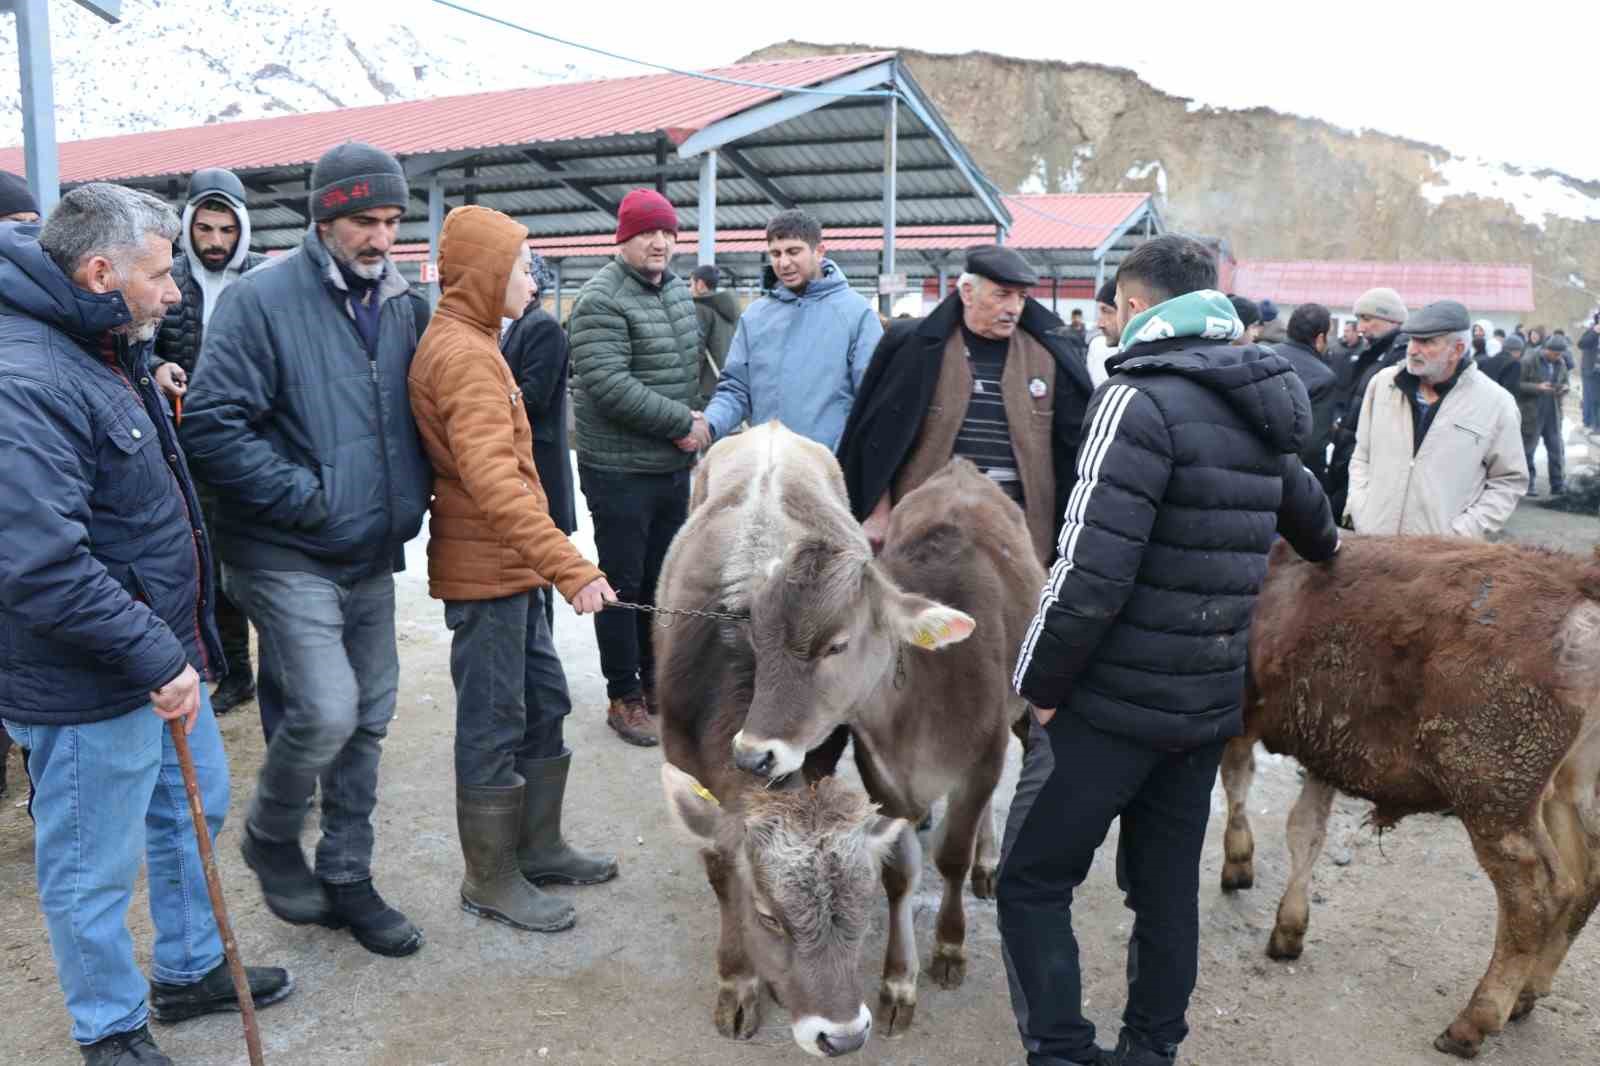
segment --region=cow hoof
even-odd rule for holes
[[[940,987],[946,990],[958,989],[964,982],[966,970],[966,960],[964,948],[957,944],[937,944],[929,966],[929,974]]]
[[[1228,893],[1252,889],[1254,884],[1253,863],[1245,862],[1241,863],[1225,862],[1221,877],[1221,888],[1223,892]]]
[[[879,1009],[876,1024],[877,1031],[887,1039],[902,1036],[912,1027],[916,1006],[916,986],[912,979],[890,979],[883,982],[880,991]]]
[[[1274,960],[1291,961],[1299,959],[1303,953],[1305,930],[1294,932],[1277,926],[1272,933],[1267,949],[1267,955]]]
[[[995,866],[975,865],[972,870],[971,877],[971,885],[973,894],[976,898],[988,900],[996,897],[997,871]]]
[[[1540,997],[1537,993],[1525,990],[1519,997],[1509,1016],[1508,1021],[1513,1022],[1522,1021],[1532,1013]]]
[[[731,1039],[750,1040],[760,1028],[760,985],[756,978],[721,981],[713,1019],[720,1034]]]
[[[1457,1022],[1435,1039],[1434,1046],[1439,1051],[1466,1059],[1474,1058],[1478,1055],[1482,1042],[1482,1036],[1473,1027]]]

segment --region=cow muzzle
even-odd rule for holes
[[[809,1054],[818,1057],[838,1057],[856,1052],[866,1044],[871,1034],[873,1019],[866,1005],[862,1004],[855,1019],[843,1023],[833,1022],[815,1015],[802,1017],[793,1023],[792,1032],[796,1043]]]
[[[784,741],[749,738],[742,729],[733,739],[733,756],[735,765],[743,771],[768,780],[785,776],[799,769],[803,763],[806,752]]]

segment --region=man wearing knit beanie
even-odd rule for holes
[[[428,309],[387,257],[409,198],[403,171],[394,156],[368,144],[346,143],[327,150],[312,170],[309,201],[313,222],[298,249],[236,279],[210,317],[186,404],[181,434],[192,468],[219,496],[214,532],[226,590],[260,631],[260,695],[269,744],[241,841],[245,860],[258,877],[269,909],[285,922],[348,928],[362,946],[383,956],[409,955],[422,945],[422,932],[378,894],[372,882],[373,824],[382,741],[395,708],[398,673],[393,572],[403,565],[403,544],[417,534],[429,501],[432,480],[408,400],[408,373]],[[312,870],[298,844],[309,800],[321,780],[321,835]]]
[[[1367,290],[1356,302],[1353,309],[1357,317],[1357,329],[1367,344],[1354,358],[1335,370],[1338,375],[1333,404],[1330,438],[1333,444],[1333,454],[1328,470],[1327,488],[1336,521],[1344,522],[1348,491],[1350,459],[1355,449],[1361,408],[1370,383],[1380,371],[1405,361],[1407,345],[1400,326],[1410,312],[1394,288],[1377,287]]]
[[[575,302],[570,321],[580,483],[592,515],[600,566],[623,601],[650,604],[667,548],[687,516],[690,466],[708,437],[700,407],[698,323],[690,288],[669,269],[677,238],[678,221],[671,203],[651,189],[635,189],[624,198],[618,211],[617,256],[584,285]],[[660,743],[649,693],[654,677],[649,614],[608,610],[595,616],[596,633],[609,701],[606,720],[624,741],[644,747]]]
[[[40,222],[40,215],[36,201],[26,181],[17,175],[8,172],[0,171],[0,222],[12,222],[35,223]]]

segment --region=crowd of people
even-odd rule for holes
[[[0,737],[26,749],[40,900],[75,1041],[93,1066],[166,1063],[147,1026],[237,1007],[206,889],[168,722],[186,731],[213,837],[228,811],[229,771],[216,716],[256,699],[268,745],[239,839],[268,909],[286,923],[346,929],[363,949],[391,958],[419,951],[424,934],[372,878],[379,765],[400,682],[394,574],[428,518],[428,585],[450,633],[461,908],[522,931],[555,932],[572,926],[577,911],[541,884],[595,885],[618,875],[616,857],[575,847],[562,834],[572,702],[552,633],[555,595],[593,617],[611,730],[631,745],[658,745],[649,608],[666,551],[687,517],[696,455],[744,426],[775,420],[837,452],[852,510],[879,548],[897,503],[956,457],[968,459],[1020,507],[1048,580],[1015,673],[1033,735],[1006,831],[997,907],[1013,1004],[1029,1063],[1157,1066],[1174,1061],[1196,975],[1198,865],[1222,743],[1240,731],[1244,640],[1275,537],[1315,562],[1335,556],[1340,524],[1359,532],[1492,536],[1528,489],[1536,444],[1545,444],[1551,492],[1563,488],[1561,408],[1573,367],[1566,335],[1491,331],[1454,300],[1412,310],[1388,287],[1367,292],[1337,339],[1330,309],[1224,296],[1210,250],[1182,236],[1149,239],[1096,294],[1095,336],[1077,311],[1066,323],[1031,296],[1040,279],[1024,257],[1000,245],[971,249],[955,289],[922,318],[884,323],[828,254],[821,225],[802,210],[771,218],[763,292],[743,310],[714,267],[673,274],[679,219],[665,196],[636,188],[619,204],[615,257],[582,287],[564,326],[539,305],[549,279],[520,222],[482,206],[456,208],[443,223],[436,307],[407,282],[389,255],[411,194],[400,162],[380,148],[349,142],[327,151],[310,172],[309,225],[299,248],[269,259],[252,252],[245,186],[222,168],[195,173],[181,214],[151,194],[104,183],[73,188],[42,223],[23,182],[0,174],[0,647]],[[1120,817],[1123,883],[1134,911],[1128,1004],[1116,1050],[1101,1050],[1084,1015],[1070,903],[1112,821]],[[124,921],[141,863],[148,863],[155,945],[147,981]],[[1586,426],[1600,423],[1599,321],[1579,338]],[[567,431],[571,395],[577,477],[594,526],[597,562],[573,547],[577,513]],[[257,1006],[281,1001],[295,986],[284,968],[247,969]],[[299,840],[313,803],[321,832],[309,862]]]

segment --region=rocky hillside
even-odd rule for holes
[[[1441,259],[1533,263],[1538,309],[1528,320],[1570,327],[1600,303],[1600,185],[1549,172],[1526,174],[1495,164],[1460,159],[1437,147],[1374,133],[1356,135],[1325,123],[1261,109],[1246,111],[1214,110],[1154,89],[1130,71],[1093,65],[1018,60],[989,54],[936,55],[900,50],[909,67],[986,172],[1007,192],[1149,191],[1164,197],[1164,214],[1172,228],[1225,236],[1240,258]],[[867,50],[868,46],[785,42],[748,58],[771,58]]]

